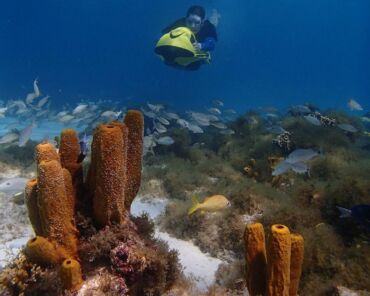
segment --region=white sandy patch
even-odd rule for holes
[[[26,243],[34,234],[33,230],[28,219],[27,210],[25,205],[18,205],[12,202],[10,197],[0,192],[0,270],[4,268],[5,265],[14,259]]]
[[[170,248],[178,251],[179,255],[179,259],[182,266],[183,266],[185,275],[192,278],[196,281],[198,289],[204,291],[214,282],[215,278],[215,274],[220,264],[224,262],[219,259],[215,258],[206,253],[204,253],[196,246],[190,241],[186,241],[171,237],[168,233],[159,231],[157,228],[155,231],[155,237],[156,237],[167,242]]]
[[[155,227],[155,237],[163,240],[167,242],[170,248],[178,251],[180,262],[184,269],[184,274],[188,277],[194,279],[199,290],[204,291],[206,290],[208,286],[212,285],[215,279],[215,272],[217,271],[218,267],[223,261],[219,259],[212,257],[208,254],[203,252],[190,241],[181,240],[171,236],[165,232],[159,231],[158,227]],[[133,216],[137,216],[144,212],[148,213],[148,216],[156,221],[156,219],[165,209],[168,200],[164,198],[142,197],[136,197],[131,207],[131,212]]]

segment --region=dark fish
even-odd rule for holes
[[[352,218],[358,223],[365,227],[369,232],[370,230],[370,205],[362,204],[351,207],[352,208],[348,209],[337,206],[337,208],[340,212],[340,218]]]

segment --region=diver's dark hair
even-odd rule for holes
[[[187,18],[190,14],[194,14],[199,16],[203,20],[205,17],[205,10],[202,6],[194,5],[192,6],[188,9],[186,17],[187,15]]]

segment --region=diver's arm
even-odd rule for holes
[[[200,42],[201,46],[201,50],[204,51],[210,51],[214,50],[216,42],[216,39],[212,37],[207,37],[201,44]]]

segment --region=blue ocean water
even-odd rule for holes
[[[218,31],[219,38],[211,65],[202,67],[198,72],[184,72],[165,66],[152,50],[163,28],[184,14],[193,1],[173,1],[165,0],[153,1],[111,0],[102,1],[42,0],[24,1],[2,1],[0,12],[0,99],[23,98],[32,88],[32,81],[38,76],[43,92],[52,96],[54,107],[68,102],[73,106],[82,99],[113,99],[131,103],[148,101],[166,103],[177,109],[201,108],[208,104],[211,99],[222,98],[227,106],[241,110],[263,106],[283,107],[310,101],[323,107],[344,108],[349,98],[355,98],[367,111],[370,104],[370,1],[366,0],[266,0],[198,1],[209,13],[215,8],[221,15]]]

